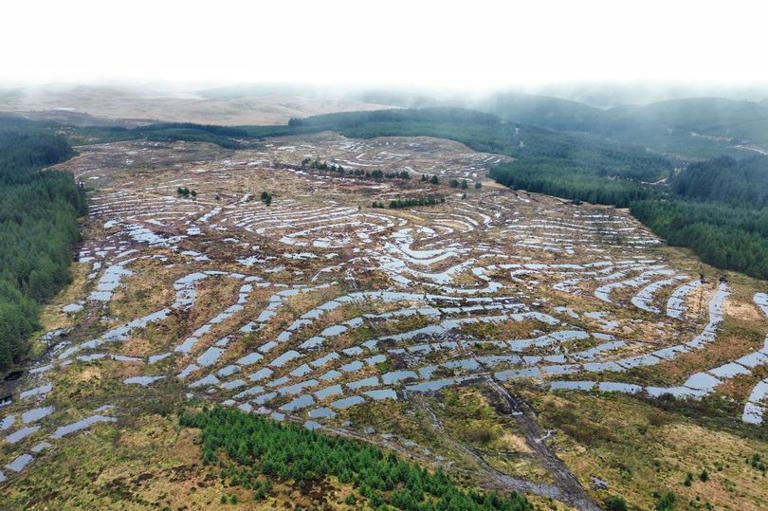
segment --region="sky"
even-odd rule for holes
[[[0,9],[4,21],[0,35],[0,80],[1,84],[118,81],[134,82],[153,81],[223,84],[247,82],[432,86],[488,88],[579,81],[633,81],[748,83],[768,82],[768,68],[765,64],[765,24],[768,2],[733,0],[726,1],[648,0],[496,1],[339,1],[335,0],[211,1],[132,0],[128,2],[73,0],[64,1],[4,0]]]

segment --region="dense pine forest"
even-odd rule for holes
[[[233,484],[253,491],[256,499],[264,499],[272,490],[272,480],[293,482],[308,493],[312,486],[327,483],[327,477],[334,477],[342,484],[354,487],[346,502],[351,505],[367,502],[370,508],[378,510],[397,509],[412,511],[470,511],[479,510],[528,511],[534,508],[524,497],[514,493],[503,497],[496,494],[467,491],[459,487],[439,469],[433,472],[414,464],[403,461],[393,454],[387,454],[375,446],[316,433],[299,426],[286,425],[254,415],[218,407],[197,413],[180,415],[180,422],[182,426],[202,429],[203,463],[219,465],[221,474]]]
[[[768,279],[768,209],[740,208],[723,204],[675,199],[654,199],[632,202],[630,209],[632,214],[667,241],[670,245],[689,247],[705,262],[719,268],[736,270],[758,278]]]
[[[151,141],[166,142],[184,141],[212,143],[228,149],[236,149],[241,147],[240,140],[249,136],[245,130],[239,128],[211,125],[203,125],[191,123],[157,123],[144,126],[129,128],[117,126],[82,127],[74,130],[80,140],[84,143],[104,143],[127,140],[147,139]]]
[[[690,247],[703,261],[716,267],[737,270],[758,278],[768,279],[768,159],[765,155],[737,161],[727,156],[689,165],[672,179],[670,197],[659,197],[655,200],[632,202],[631,213],[673,245]]]
[[[519,189],[563,197],[576,201],[583,201],[599,204],[615,205],[619,207],[627,207],[635,200],[648,198],[654,195],[653,190],[634,181],[623,179],[607,179],[603,176],[590,172],[590,168],[568,159],[524,159],[494,167],[489,175],[498,182],[514,189]]]
[[[28,337],[39,327],[37,318],[40,304],[49,299],[70,280],[69,267],[72,257],[73,246],[79,239],[78,217],[86,213],[85,195],[69,173],[41,170],[41,168],[68,159],[73,153],[67,141],[47,128],[30,122],[12,118],[1,118],[0,123],[0,370],[6,370],[26,353]]]
[[[768,157],[760,155],[745,159],[738,160],[728,157],[720,157],[707,161],[694,163],[688,166],[672,180],[672,190],[681,197],[707,201],[721,202],[737,206],[747,206],[762,208],[768,205]]]

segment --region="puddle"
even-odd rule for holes
[[[22,423],[27,424],[39,420],[49,415],[55,411],[55,406],[47,406],[33,409],[22,413]]]
[[[164,378],[164,376],[136,376],[130,377],[122,381],[126,384],[137,384],[143,386],[147,386],[151,384]]]
[[[31,435],[39,430],[41,426],[30,426],[26,427],[22,427],[6,436],[5,439],[6,442],[12,444],[17,442]]]
[[[95,415],[85,419],[60,427],[51,434],[51,438],[55,439],[59,439],[67,435],[89,428],[93,425],[102,422],[115,422],[118,420],[113,417],[99,415]]]
[[[364,394],[368,396],[377,401],[387,399],[397,400],[397,395],[395,391],[391,389],[380,389],[376,390],[365,391]]]
[[[338,409],[346,409],[356,405],[364,403],[366,401],[360,396],[352,396],[343,398],[333,402],[331,406]]]
[[[289,402],[281,406],[280,410],[292,412],[306,408],[313,405],[315,402],[312,396],[308,394],[300,396]]]
[[[6,465],[7,468],[16,472],[20,472],[35,458],[29,454],[23,454],[18,457],[11,462]]]
[[[320,407],[322,408],[318,408],[311,410],[308,414],[310,418],[321,419],[325,419],[332,418],[336,416],[336,412],[335,412],[329,408],[325,407]]]

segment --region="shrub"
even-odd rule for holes
[[[675,507],[676,497],[676,493],[669,491],[664,495],[662,496],[655,507],[656,511],[674,511]]]
[[[616,495],[608,498],[605,502],[605,507],[607,511],[627,511],[627,505],[625,500],[620,496]]]

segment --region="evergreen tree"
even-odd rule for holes
[[[302,492],[329,476],[335,476],[343,484],[354,483],[360,498],[350,493],[345,502],[349,505],[356,505],[363,499],[362,506],[377,509],[427,510],[497,511],[533,511],[533,506],[523,497],[513,492],[503,498],[495,493],[468,492],[459,487],[439,468],[434,472],[399,459],[394,453],[386,453],[375,446],[337,437],[329,437],[297,426],[280,424],[272,420],[230,409],[217,407],[194,414],[180,414],[181,426],[202,428],[202,451],[204,460],[218,460],[221,477],[229,480],[230,484],[252,489],[257,500],[263,500],[271,490],[271,478],[283,481],[293,481]],[[227,456],[216,456],[220,451]]]
[[[38,318],[39,307],[70,281],[69,268],[73,246],[80,240],[77,218],[87,212],[84,186],[76,184],[70,173],[39,169],[68,158],[73,152],[64,138],[51,133],[32,122],[9,117],[0,119],[0,371],[5,370],[25,356],[29,336],[39,327]]]

